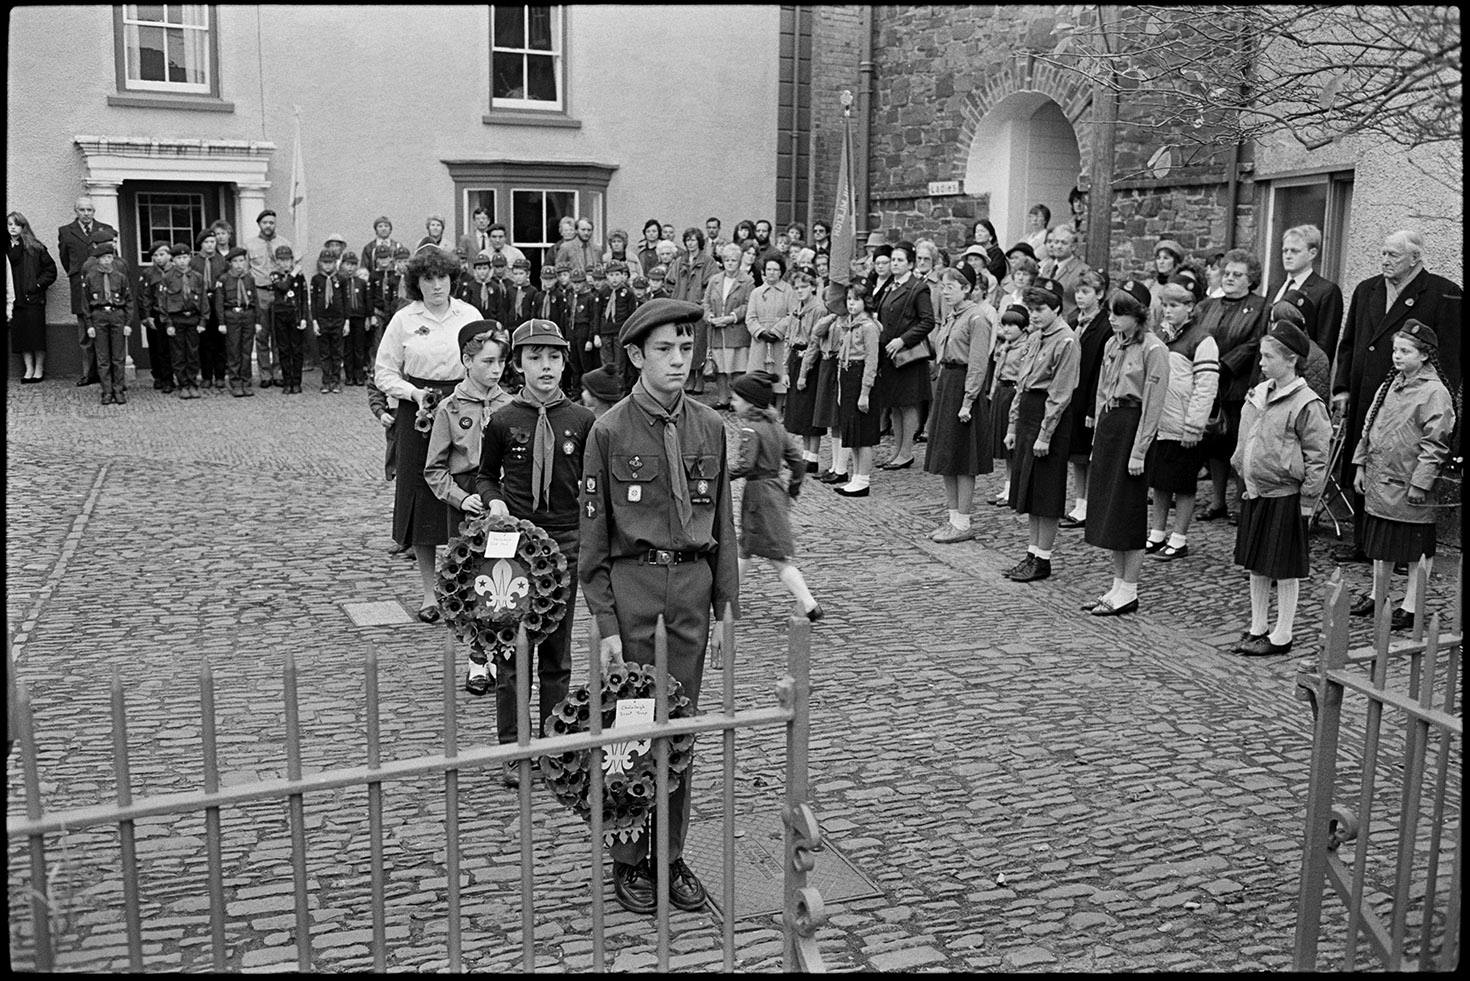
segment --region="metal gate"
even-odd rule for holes
[[[1436,614],[1426,627],[1420,615],[1410,641],[1391,641],[1386,583],[1375,590],[1374,644],[1350,651],[1348,626],[1349,592],[1339,574],[1329,586],[1324,613],[1324,647],[1320,661],[1304,661],[1297,677],[1298,696],[1312,703],[1315,719],[1294,953],[1294,970],[1317,971],[1320,940],[1342,938],[1338,970],[1365,967],[1362,940],[1384,970],[1455,970],[1460,956],[1463,657],[1460,611],[1461,575],[1455,575],[1454,608],[1446,621]],[[1345,922],[1323,916],[1324,887],[1329,885],[1346,907]],[[1354,729],[1361,731],[1361,755],[1339,770],[1340,759],[1357,749]],[[1423,611],[1426,584],[1421,574],[1419,592]]]
[[[650,739],[658,773],[655,816],[657,969],[669,971],[668,818],[669,740],[684,735],[720,733],[723,751],[723,896],[712,896],[721,914],[724,971],[735,970],[735,732],[779,725],[785,728],[783,965],[787,971],[822,971],[815,934],[826,918],[821,896],[807,881],[823,842],[808,797],[807,763],[810,623],[804,618],[790,618],[786,673],[775,685],[775,704],[758,708],[735,708],[735,626],[729,611],[715,628],[724,634],[723,665],[711,658],[710,669],[723,671],[723,703],[718,710],[670,720],[668,713],[667,637],[661,617],[655,634],[656,706],[654,722],[603,730],[598,712],[591,712],[586,733],[530,739],[530,657],[523,630],[517,652],[519,743],[461,749],[457,743],[455,713],[457,667],[453,642],[446,639],[444,658],[444,730],[442,754],[385,762],[380,759],[378,653],[370,647],[365,663],[367,765],[303,774],[295,657],[287,653],[284,668],[287,769],[285,778],[222,786],[217,761],[213,672],[207,657],[200,666],[200,685],[204,786],[202,790],[133,798],[129,773],[127,722],[123,684],[115,669],[112,681],[113,749],[117,802],[54,812],[44,811],[29,697],[22,683],[15,690],[16,718],[24,775],[26,817],[7,819],[7,839],[28,841],[29,873],[24,884],[30,916],[29,951],[12,923],[11,964],[31,963],[40,971],[54,970],[56,957],[47,837],[93,827],[117,826],[129,966],[134,972],[145,969],[134,823],[147,817],[204,813],[206,829],[208,902],[214,971],[230,970],[222,849],[221,808],[253,801],[288,801],[297,958],[300,971],[313,970],[313,949],[309,911],[307,795],[343,788],[366,787],[371,851],[371,948],[375,971],[386,971],[389,945],[385,921],[383,783],[443,773],[447,946],[448,969],[462,969],[459,773],[514,762],[519,764],[520,910],[523,970],[535,969],[531,759],[547,755],[590,750],[591,837],[589,852],[592,970],[606,971],[602,813],[604,747],[634,740]],[[602,690],[595,623],[590,647],[589,692]]]

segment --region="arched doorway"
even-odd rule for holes
[[[1080,169],[1080,152],[1075,130],[1059,105],[1042,92],[1024,91],[1009,95],[993,106],[977,124],[965,173],[964,192],[977,196],[989,194],[989,215],[1004,249],[1025,238],[1027,209],[1040,202],[1051,210],[1053,226],[1070,221],[1069,194],[1075,185]]]

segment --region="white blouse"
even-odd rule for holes
[[[375,366],[375,383],[387,396],[410,401],[417,386],[404,379],[411,377],[427,380],[450,382],[462,380],[466,374],[460,356],[458,333],[463,326],[483,318],[475,307],[460,300],[451,298],[446,312],[440,319],[429,312],[422,301],[415,301],[400,309],[389,322],[379,345]]]

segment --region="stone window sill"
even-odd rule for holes
[[[581,121],[558,113],[546,113],[529,111],[493,110],[483,115],[482,122],[486,125],[513,125],[539,127],[580,129],[582,125]]]
[[[162,94],[150,94],[130,93],[121,95],[109,95],[106,102],[109,106],[184,110],[189,111],[234,113],[236,104],[211,97],[193,97]]]

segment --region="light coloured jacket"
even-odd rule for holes
[[[497,386],[483,396],[472,394],[467,379],[460,382],[450,394],[441,400],[434,417],[424,469],[425,481],[435,496],[453,506],[462,509],[464,499],[473,493],[473,480],[479,468],[483,433],[486,422],[495,411],[512,401],[514,396]],[[470,490],[463,489],[454,477],[468,474]],[[417,407],[410,401],[404,411],[413,411]]]
[[[1192,320],[1171,340],[1162,326],[1155,331],[1165,343],[1169,353],[1169,383],[1156,438],[1169,441],[1200,440],[1214,404],[1219,382],[1218,347],[1207,329]]]
[[[1353,461],[1365,474],[1365,507],[1369,514],[1388,520],[1419,524],[1432,523],[1437,519],[1433,507],[1409,503],[1407,494],[1410,485],[1430,494],[1450,451],[1449,442],[1456,420],[1450,394],[1434,368],[1427,364],[1410,379],[1399,375],[1384,383],[1388,386],[1382,401],[1355,450]]]
[[[1231,464],[1245,483],[1245,498],[1268,497],[1285,497],[1298,492],[1304,513],[1314,507],[1325,486],[1331,436],[1331,426],[1324,402],[1299,376],[1280,388],[1268,380],[1250,389],[1243,404],[1237,443]]]

